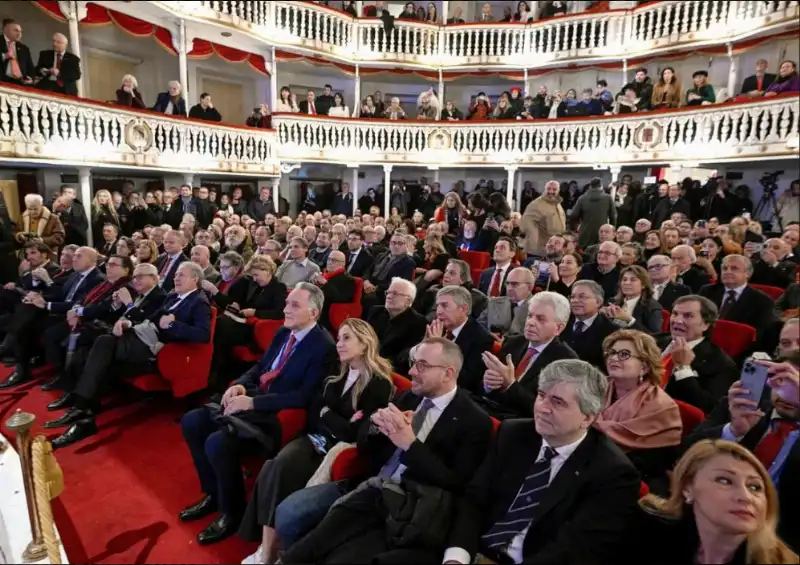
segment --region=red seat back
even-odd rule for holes
[[[363,279],[359,277],[354,277],[355,282],[353,304],[360,304],[362,299],[363,291]]]
[[[461,250],[459,253],[459,258],[463,260],[469,264],[471,269],[483,270],[489,267],[491,258],[489,253],[485,252],[471,251]]]
[[[411,389],[411,380],[401,375],[396,373],[391,373],[392,381],[396,389],[395,394],[396,395],[404,391]]]
[[[671,314],[667,309],[662,309],[663,316],[662,327],[662,333],[670,333],[670,326]]]
[[[254,339],[259,348],[263,351],[266,351],[269,347],[277,332],[284,325],[284,320],[259,320],[254,327]]]
[[[331,304],[328,316],[331,327],[335,334],[343,322],[349,318],[360,318],[362,313],[362,307],[360,303],[346,303],[342,304]]]
[[[771,299],[776,300],[784,293],[784,289],[778,287],[766,285],[750,284],[749,286],[754,289],[762,292],[768,295]]]
[[[702,410],[688,403],[675,399],[673,399],[677,405],[679,410],[683,428],[682,433],[682,438],[684,438],[696,427],[705,420],[705,415]]]
[[[748,325],[725,320],[718,320],[715,325],[712,331],[712,342],[728,354],[731,358],[736,359],[744,353],[756,341],[756,330],[752,327]]]

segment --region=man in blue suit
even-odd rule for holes
[[[481,273],[479,281],[479,290],[491,298],[506,295],[506,280],[512,269],[512,263],[517,251],[517,245],[511,238],[503,236],[499,238],[495,245],[493,254],[494,266],[487,268]]]
[[[130,318],[122,318],[115,323],[111,334],[101,336],[96,339],[89,353],[84,370],[74,390],[74,404],[61,418],[45,423],[44,428],[70,427],[60,436],[52,441],[53,449],[64,447],[96,434],[98,430],[95,420],[101,394],[111,379],[147,374],[153,371],[156,355],[164,344],[173,342],[196,343],[209,343],[211,339],[211,308],[207,295],[199,289],[203,279],[202,268],[195,263],[185,262],[178,267],[174,280],[176,290],[167,296],[162,305],[150,318],[134,325]]]
[[[286,299],[284,327],[279,330],[261,361],[237,380],[222,396],[219,411],[205,407],[189,412],[182,421],[183,434],[191,452],[205,497],[179,514],[182,521],[196,520],[219,511],[218,517],[198,535],[198,542],[203,545],[222,540],[236,532],[246,505],[245,489],[239,459],[242,451],[266,448],[269,457],[274,456],[281,447],[281,427],[276,415],[281,409],[307,409],[327,376],[335,373],[338,364],[335,345],[329,333],[317,324],[324,301],[322,290],[308,283],[299,283]]]

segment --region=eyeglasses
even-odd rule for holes
[[[412,362],[411,368],[417,369],[416,370],[421,373],[433,368],[439,368],[446,369],[448,366],[440,365],[434,365],[427,362],[423,360],[417,360]]]
[[[666,264],[654,264],[652,265],[648,265],[647,268],[648,271],[655,271],[670,267],[670,265]]]
[[[401,296],[410,297],[410,294],[398,292],[399,291],[393,291],[390,290],[386,291],[385,296],[389,297],[390,296]]]
[[[621,361],[626,361],[632,358],[640,358],[635,355],[629,350],[625,349],[619,350],[609,349],[604,352],[604,356],[607,360],[615,356]]]
[[[608,256],[612,256],[617,255],[613,252],[605,251],[603,250],[601,250],[597,252],[598,257],[599,255]]]

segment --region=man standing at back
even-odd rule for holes
[[[566,216],[561,204],[562,200],[559,194],[560,186],[557,181],[551,180],[545,186],[544,194],[537,198],[527,206],[522,217],[521,226],[522,231],[525,235],[525,251],[529,256],[533,255],[542,257],[546,254],[545,247],[550,237],[564,232],[566,228]]]
[[[613,198],[603,190],[602,180],[596,177],[591,180],[589,189],[577,201],[569,216],[571,220],[580,222],[579,245],[583,250],[599,241],[598,231],[603,225],[609,223],[616,226],[617,213]]]

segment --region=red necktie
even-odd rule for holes
[[[172,258],[168,256],[167,257],[165,263],[162,268],[159,274],[159,276],[163,278],[169,271],[172,262]]]
[[[779,453],[785,441],[791,432],[800,428],[800,424],[786,419],[780,419],[775,421],[772,429],[758,444],[753,451],[754,455],[761,461],[765,468],[769,469],[772,464]]]
[[[59,51],[56,55],[56,57],[55,68],[60,71],[61,70],[62,60],[63,55]],[[59,75],[56,80],[56,84],[59,86],[63,86],[63,82],[60,77],[60,72]]]
[[[664,373],[662,376],[662,388],[666,388],[672,373],[674,369],[674,362],[670,353],[664,357],[662,361],[664,369]]]
[[[762,91],[763,89],[763,75],[759,76],[757,76],[757,89],[755,90]]]
[[[490,288],[489,297],[496,297],[500,296],[501,291],[502,271],[500,268],[496,268],[495,271]]]
[[[311,115],[316,115],[315,104],[312,102],[310,105]]]
[[[533,361],[533,360],[538,353],[537,349],[533,347],[529,347],[526,353],[520,361],[516,368],[515,373],[515,378],[518,380],[523,376]]]
[[[260,387],[262,391],[266,391],[273,380],[278,376],[285,366],[287,362],[295,343],[295,335],[292,333],[289,338],[279,360],[279,361],[274,370],[266,371],[260,378]]]

